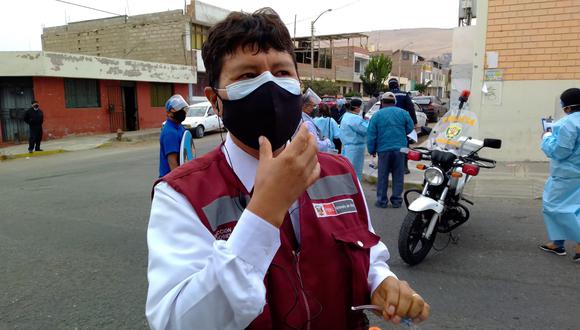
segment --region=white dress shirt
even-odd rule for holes
[[[152,329],[244,329],[261,313],[266,302],[266,291],[263,281],[266,273],[281,243],[279,229],[270,224],[247,209],[244,210],[228,240],[216,240],[203,224],[187,199],[164,182],[155,186],[147,236],[149,251],[148,277],[149,285],[146,307],[146,315]],[[237,176],[249,192],[253,189],[258,161],[235,145],[228,135],[222,150]],[[370,268],[367,282],[372,293],[387,276],[394,276],[387,264],[389,253],[385,245],[380,242],[370,250]],[[299,205],[296,201],[289,210],[295,233],[299,233]],[[369,230],[373,230],[369,217]]]

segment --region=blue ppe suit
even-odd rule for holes
[[[554,241],[563,240],[570,240],[580,243],[580,112],[574,112],[554,123],[551,134],[546,134],[543,139],[541,147],[546,156],[550,158],[550,176],[546,182],[543,197],[543,208],[544,220],[550,240]]]
[[[364,120],[362,116],[347,112],[343,115],[340,127],[340,138],[343,145],[342,154],[350,161],[354,168],[358,178],[361,180],[363,171],[365,150],[365,144],[368,125],[368,121]]]
[[[332,142],[327,138],[324,137],[322,133],[318,128],[311,117],[307,113],[302,112],[302,120],[306,125],[309,132],[316,138],[318,150],[321,152],[330,152]]]
[[[335,139],[340,139],[340,131],[339,127],[337,123],[333,118],[329,117],[317,117],[312,120],[318,128],[322,135],[330,140],[332,149],[337,149],[333,141]]]

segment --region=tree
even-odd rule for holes
[[[324,95],[335,95],[339,92],[339,87],[336,83],[329,80],[316,80],[312,81],[308,79],[309,80],[303,80],[302,82],[305,90],[310,88],[321,97]]]
[[[430,85],[431,87],[432,81],[429,81],[424,84],[420,83],[416,84],[415,89],[422,94],[424,94],[428,87],[429,89]]]
[[[392,62],[390,57],[386,57],[382,54],[376,56],[372,56],[368,64],[365,69],[364,74],[360,76],[363,84],[363,92],[369,95],[372,95],[379,92],[384,89],[385,82],[391,71],[392,67]]]

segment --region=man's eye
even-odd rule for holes
[[[240,75],[237,80],[242,80],[251,79],[256,77],[256,74],[252,73],[247,73]]]
[[[275,76],[280,77],[289,76],[291,75],[289,71],[283,70],[276,72]]]

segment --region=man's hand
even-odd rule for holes
[[[277,157],[273,157],[271,144],[266,137],[260,137],[259,163],[257,170],[253,196],[248,206],[250,211],[277,227],[280,227],[289,208],[304,192],[304,191],[320,177],[320,167],[317,156],[317,147],[316,140],[309,132],[305,124],[303,124],[295,138]]]
[[[424,301],[422,297],[415,292],[405,281],[400,281],[393,277],[387,277],[377,288],[372,294],[371,303],[375,305],[383,307],[381,315],[385,320],[390,321],[398,325],[404,317],[412,320],[412,322],[416,324],[426,320],[429,316],[430,310],[430,306]]]

